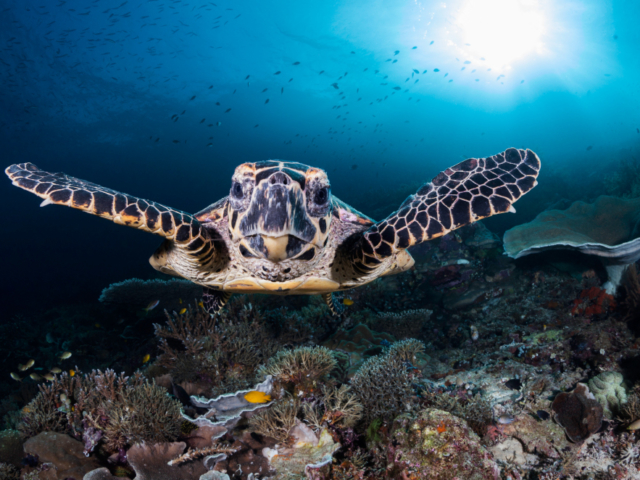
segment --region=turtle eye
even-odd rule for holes
[[[328,189],[327,187],[323,187],[316,192],[313,199],[315,204],[319,205],[323,205],[327,202],[328,198]]]
[[[231,194],[236,198],[241,199],[243,196],[243,189],[241,184],[236,182],[232,185]]]

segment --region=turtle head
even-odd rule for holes
[[[276,263],[289,259],[308,261],[316,257],[318,251],[323,248],[328,237],[331,218],[331,197],[329,181],[325,171],[298,163],[275,161],[265,161],[256,163],[246,163],[237,167],[232,178],[231,190],[228,199],[228,222],[231,239],[237,244],[241,255],[248,258],[260,258]]]

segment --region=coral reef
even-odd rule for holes
[[[300,408],[300,401],[296,398],[286,397],[273,404],[270,408],[259,411],[250,418],[249,424],[255,432],[272,438],[279,442],[285,442],[289,437],[292,430],[296,425],[297,415]]]
[[[480,438],[468,426],[465,421],[441,410],[428,409],[415,414],[404,414],[395,419],[391,435],[392,440],[387,447],[387,457],[390,461],[386,471],[389,478],[427,478],[437,480],[463,479],[474,480],[500,479],[499,469],[488,451],[481,444]]]
[[[281,350],[264,365],[259,368],[257,372],[258,379],[269,375],[273,377],[276,391],[282,388],[292,393],[294,386],[298,393],[303,392],[311,392],[317,389],[317,381],[330,372],[336,367],[337,363],[331,351],[325,347],[319,346],[315,347],[299,347],[292,350]]]
[[[182,313],[165,313],[167,320],[166,325],[154,324],[156,336],[160,339],[159,347],[162,352],[154,364],[168,370],[174,382],[183,385],[190,383],[194,385],[199,392],[211,395],[217,395],[236,390],[247,388],[255,378],[255,371],[259,365],[271,356],[279,345],[271,340],[262,316],[250,305],[235,301],[230,303],[229,308],[219,315],[213,316],[198,306],[188,308]]]
[[[0,462],[0,480],[19,480],[20,476],[20,471],[14,466],[8,463]]]
[[[350,382],[357,399],[364,407],[364,418],[367,423],[377,419],[390,420],[406,409],[407,402],[413,393],[412,382],[414,369],[407,366],[399,356],[387,353],[382,355],[372,357],[365,361],[352,378]]]
[[[627,396],[625,388],[622,384],[623,380],[623,376],[618,372],[604,372],[589,380],[587,384],[591,392],[603,408],[604,415],[608,418],[611,418],[613,413],[618,411],[621,405],[627,402]]]
[[[610,294],[614,294],[620,284],[622,276],[627,267],[640,259],[640,240],[637,226],[640,219],[640,198],[627,199],[605,196],[599,196],[593,204],[587,204],[581,201],[576,202],[566,210],[548,210],[540,214],[532,222],[515,227],[504,234],[505,250],[509,256],[515,258],[550,250],[571,250],[594,256],[601,260],[609,276],[605,289]]]
[[[583,442],[591,435],[599,430],[602,424],[603,418],[603,408],[597,401],[586,385],[579,383],[572,393],[561,393],[557,395],[552,404],[552,408],[555,413],[555,419],[564,429],[569,439],[574,442],[579,443]]]
[[[202,298],[202,287],[186,280],[180,279],[173,279],[163,280],[159,279],[149,280],[142,280],[134,278],[112,284],[103,290],[99,298],[100,302],[114,305],[135,306],[141,309],[159,299],[159,307],[170,311],[182,308],[182,298],[188,302]]]
[[[23,410],[23,419],[19,430],[29,438],[43,432],[67,433],[84,441],[87,454],[92,452],[99,443],[110,453],[132,444],[144,441],[157,442],[170,441],[178,437],[182,420],[180,413],[180,403],[167,395],[165,390],[137,374],[130,377],[107,370],[105,372],[95,371],[84,375],[80,373],[71,376],[65,372],[58,376],[49,384],[39,385],[40,393]]]

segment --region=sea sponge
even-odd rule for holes
[[[586,385],[579,383],[573,391],[568,393],[564,392],[557,395],[552,404],[552,409],[555,413],[554,417],[557,423],[563,427],[567,436],[572,442],[581,443],[591,435],[599,430],[602,424],[603,418],[603,409],[600,403],[596,401],[594,396]]]
[[[603,372],[588,381],[588,385],[595,398],[602,406],[606,417],[611,418],[613,412],[619,409],[621,405],[627,402],[627,392],[622,384],[623,380],[622,373],[610,371],[608,372]]]
[[[386,472],[389,478],[427,478],[435,480],[465,479],[470,480],[487,480],[500,478],[498,465],[492,460],[490,453],[480,444],[480,438],[469,427],[465,421],[446,412],[435,409],[426,409],[416,415],[407,413],[399,416],[394,422],[390,441],[387,446],[386,457],[388,461]]]
[[[337,366],[337,362],[329,348],[318,346],[314,347],[299,347],[292,350],[281,350],[264,365],[259,368],[257,374],[258,378],[263,378],[271,374],[276,385],[284,388],[292,393],[295,389],[297,395],[300,391],[307,393],[315,389],[316,381],[331,371]]]

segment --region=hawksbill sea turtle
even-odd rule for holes
[[[512,148],[487,158],[471,158],[445,170],[406,199],[395,213],[378,223],[332,196],[328,176],[324,170],[297,163],[272,160],[242,164],[235,169],[229,195],[194,215],[115,191],[62,173],[48,173],[29,163],[15,164],[4,170],[14,184],[44,199],[41,205],[56,204],[64,205],[164,237],[164,241],[150,259],[151,266],[160,272],[184,278],[204,287],[203,297],[205,308],[212,314],[222,308],[232,293],[303,294],[321,294],[334,315],[342,308],[334,299],[332,292],[347,290],[366,284],[384,275],[396,274],[411,269],[414,261],[407,248],[489,216],[514,210],[512,204],[535,186],[541,162],[533,151]]]

